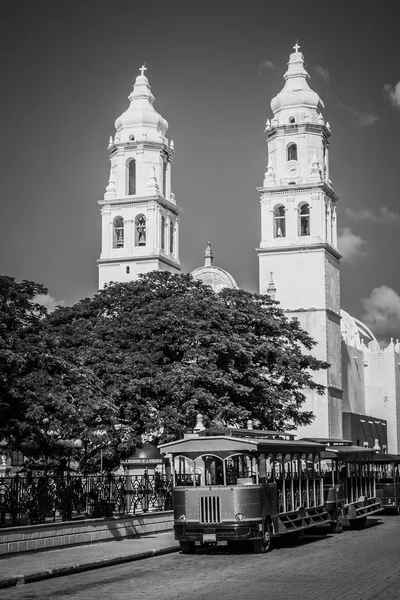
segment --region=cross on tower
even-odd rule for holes
[[[297,40],[295,45],[292,47],[294,48],[296,53],[299,51],[300,47],[298,43],[298,40]]]
[[[147,69],[145,66],[145,65],[144,63],[140,69],[139,69],[141,73],[141,77],[142,76],[144,75],[144,71],[148,70]]]

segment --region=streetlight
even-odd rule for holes
[[[69,449],[68,454],[68,462],[67,475],[69,478],[70,472],[70,462],[72,449],[77,449],[81,448],[83,443],[81,439],[77,438],[79,439],[58,439],[56,443],[63,447],[64,448]]]
[[[60,438],[55,442],[63,448],[68,450],[67,475],[67,481],[65,489],[65,494],[63,511],[64,519],[69,521],[72,517],[72,492],[71,487],[70,468],[71,454],[73,449],[77,449],[81,448],[83,443],[81,439],[64,439]]]
[[[103,448],[101,445],[100,452],[100,471],[102,475],[103,473]],[[105,435],[106,431],[103,429],[99,429],[94,432],[96,436],[100,436],[101,437]],[[98,425],[102,425],[102,420],[101,416],[97,416],[99,417],[96,417],[95,421]]]

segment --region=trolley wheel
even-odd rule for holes
[[[190,541],[180,541],[179,543],[182,554],[193,554],[195,551],[195,543]]]
[[[331,523],[331,529],[332,533],[338,534],[343,533],[343,526],[344,528],[343,519],[343,511],[341,507],[339,507],[336,512],[335,518],[336,517],[335,521]]]
[[[365,516],[358,519],[351,519],[350,521],[350,525],[351,529],[355,529],[360,530],[365,528],[367,523],[367,517]]]
[[[271,527],[270,523],[266,523],[264,527],[264,534],[262,539],[254,540],[253,543],[253,549],[254,553],[267,553],[271,551],[272,547],[272,534]]]

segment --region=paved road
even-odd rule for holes
[[[347,531],[341,535],[318,535],[307,537],[302,545],[282,544],[268,555],[255,555],[244,548],[228,553],[220,550],[192,555],[175,554],[156,557],[137,562],[49,580],[0,591],[0,599],[49,600],[157,600],[223,600],[376,600],[380,598],[387,600],[400,600],[400,517],[384,515],[381,519],[369,518],[367,529],[360,531]]]

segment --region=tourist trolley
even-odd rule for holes
[[[376,496],[382,500],[382,508],[387,511],[392,511],[400,516],[400,456],[388,454],[374,454],[373,459],[373,463],[376,480]]]
[[[324,486],[325,507],[331,516],[334,531],[341,532],[344,525],[354,528],[363,528],[366,524],[367,516],[379,513],[383,510],[382,501],[377,492],[376,477],[376,470],[374,466],[374,453],[372,449],[353,445],[351,441],[319,438],[310,440],[324,445],[325,449],[321,454],[321,464]]]
[[[173,482],[174,532],[183,553],[193,553],[197,545],[226,545],[230,542],[251,541],[255,553],[269,551],[273,537],[291,534],[301,538],[306,529],[328,523],[333,519],[324,504],[324,480],[321,470],[320,455],[325,448],[315,441],[295,440],[294,434],[250,429],[225,428],[205,430],[198,433],[189,434],[183,439],[159,445],[161,452],[170,456]]]

